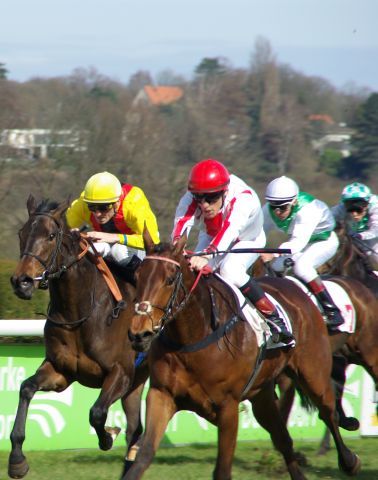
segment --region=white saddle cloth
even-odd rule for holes
[[[239,289],[225,280],[225,279],[216,273],[215,275],[223,282],[227,284],[231,288],[239,302],[240,308],[249,324],[256,335],[257,341],[259,347],[263,344],[268,341],[271,336],[271,332],[266,322],[265,317],[252,305],[246,299]],[[266,292],[267,296],[277,309],[280,316],[285,323],[288,329],[292,334],[292,326],[290,321],[288,315],[276,299]],[[269,343],[269,348],[277,348],[288,345],[280,343],[273,344]]]
[[[337,283],[325,279],[323,282],[326,288],[335,304],[339,308],[345,323],[337,327],[337,331],[349,333],[349,334],[354,333],[356,326],[356,313],[352,302],[346,291]],[[322,311],[318,301],[315,296],[300,280],[295,277],[289,276],[284,277],[290,280],[297,284],[311,299],[318,308]],[[325,316],[325,322],[327,319]]]

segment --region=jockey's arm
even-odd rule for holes
[[[69,207],[66,212],[66,218],[67,224],[70,229],[78,229],[85,224],[90,224],[90,213],[85,204],[83,200],[83,192],[80,197],[73,201]]]
[[[125,199],[122,206],[123,215],[126,223],[134,233],[125,235],[119,235],[119,243],[126,244],[131,247],[140,249],[144,249],[143,232],[145,227],[146,227],[154,243],[158,244],[160,240],[159,237],[158,227],[156,218],[144,193],[140,188],[134,186]]]
[[[378,239],[378,203],[374,206],[373,206],[369,212],[369,216],[368,227],[365,231],[359,233],[362,240],[369,240]]]
[[[293,255],[300,252],[306,247],[311,237],[320,220],[322,214],[320,210],[311,208],[311,204],[306,205],[308,206],[303,207],[294,220],[295,222],[293,230],[288,241],[281,244],[279,248],[286,249],[290,249]]]

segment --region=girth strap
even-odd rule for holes
[[[205,348],[211,344],[219,340],[227,333],[233,328],[240,319],[237,315],[233,315],[226,323],[222,325],[210,334],[198,342],[191,344],[180,344],[173,341],[165,335],[165,330],[163,329],[159,335],[158,338],[166,347],[173,351],[176,351],[182,353],[186,353],[195,352]]]

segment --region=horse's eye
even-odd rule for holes
[[[168,277],[166,281],[166,284],[169,286],[173,285],[175,280],[175,277]]]
[[[51,233],[50,235],[49,233],[49,240],[53,240],[55,238],[56,234],[55,233]]]

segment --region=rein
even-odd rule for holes
[[[112,295],[115,299],[117,303],[112,312],[111,319],[118,318],[121,309],[126,306],[119,288],[109,268],[101,256],[89,252],[89,247],[96,251],[92,242],[88,241],[85,234],[81,234],[79,244],[81,251],[69,261],[64,263],[59,268],[57,264],[57,259],[62,247],[64,234],[63,227],[61,223],[51,214],[47,212],[38,212],[32,216],[45,216],[51,218],[57,226],[58,230],[56,234],[56,245],[55,249],[51,255],[51,260],[44,260],[39,256],[30,251],[25,251],[21,254],[21,258],[24,256],[30,256],[36,259],[45,269],[40,276],[34,278],[31,280],[40,282],[39,289],[48,289],[48,280],[53,279],[58,279],[71,267],[87,255],[92,264],[97,268],[104,279]],[[51,318],[48,310],[47,315],[47,320],[56,325],[63,326],[77,327],[86,321],[91,316],[89,315],[75,321],[67,322],[57,322]],[[93,310],[95,301],[95,284],[91,291],[91,311]]]
[[[148,301],[143,301],[135,304],[135,312],[139,315],[147,315],[152,320],[151,316],[152,308],[156,308],[160,310],[164,313],[157,326],[152,329],[159,334],[158,338],[164,345],[172,350],[184,353],[194,352],[202,349],[219,340],[231,330],[240,319],[238,315],[234,315],[224,324],[220,326],[212,319],[212,323],[214,331],[201,340],[192,344],[185,345],[174,342],[165,335],[163,327],[168,320],[172,320],[186,305],[191,295],[197,286],[201,276],[211,273],[211,270],[205,267],[199,271],[193,284],[189,291],[186,288],[182,281],[181,263],[167,257],[162,257],[150,255],[144,258],[147,259],[162,261],[174,264],[178,268],[175,279],[175,287],[166,307],[155,305]],[[173,313],[173,307],[181,287],[184,291],[184,298]],[[213,307],[214,307],[214,301],[211,289],[210,294]]]

